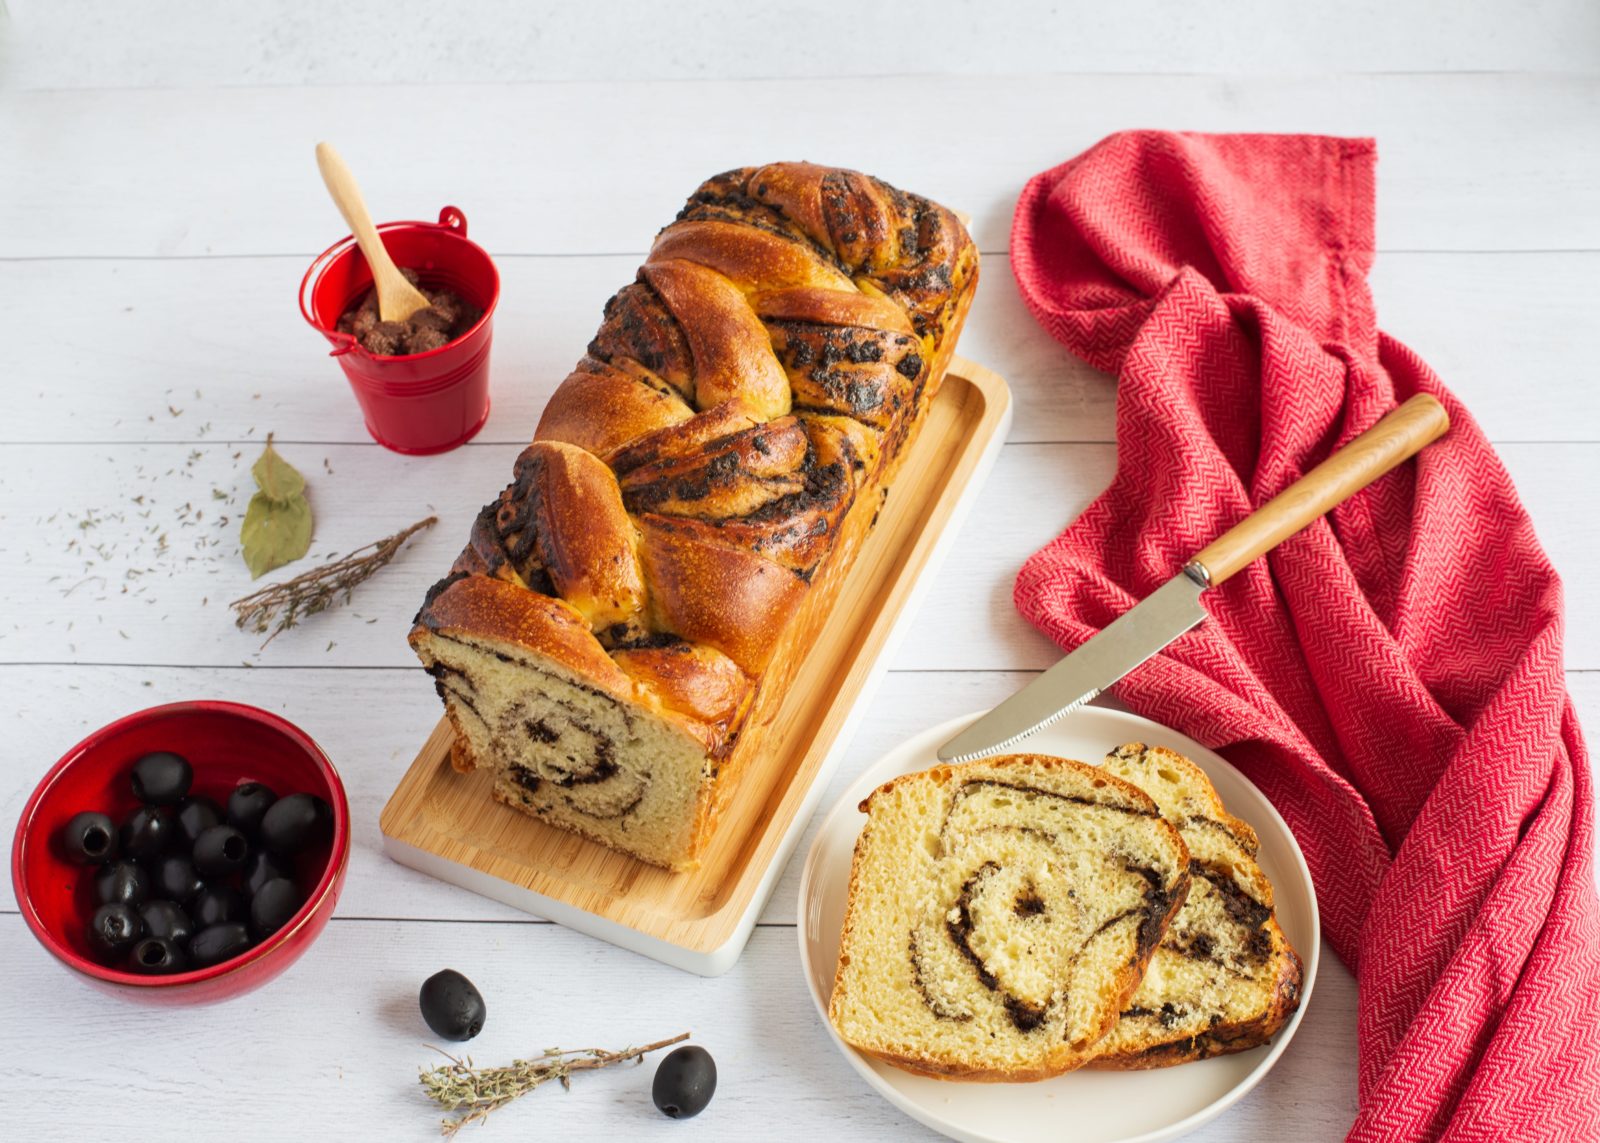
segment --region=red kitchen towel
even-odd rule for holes
[[[1500,462],[1469,414],[1413,352],[1378,330],[1366,275],[1373,259],[1373,142],[1308,136],[1216,136],[1139,132],[1116,135],[1029,182],[1017,206],[1010,252],[1022,295],[1039,321],[1077,356],[1118,376],[1114,482],[1063,534],[1024,564],[1015,588],[1019,610],[1065,649],[1075,647],[1177,571],[1190,555],[1410,395],[1426,391],[1445,403],[1453,421],[1449,435],[1205,597],[1212,618],[1115,688],[1131,708],[1218,749],[1265,792],[1291,825],[1313,870],[1326,938],[1359,979],[1359,1106],[1351,1140],[1600,1140],[1600,912],[1593,879],[1594,803],[1588,757],[1563,680],[1561,587]]]

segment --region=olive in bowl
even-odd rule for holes
[[[43,777],[24,807],[12,842],[12,881],[22,917],[38,942],[82,981],[120,998],[165,1006],[210,1003],[245,993],[276,977],[301,956],[326,926],[344,882],[350,841],[349,811],[343,785],[331,762],[310,737],[276,714],[230,702],[198,701],[156,707],[130,715],[96,731],[65,754]],[[140,807],[129,773],[138,759],[157,752],[173,752],[192,768],[191,786],[179,799],[221,807],[241,783],[261,783],[275,790],[309,793],[326,805],[327,826],[286,862],[303,899],[292,917],[264,938],[239,949],[234,939],[241,931],[249,943],[248,912],[224,923],[239,930],[213,936],[203,948],[212,962],[177,961],[160,947],[143,948],[144,941],[173,939],[147,933],[141,917],[136,948],[142,963],[130,964],[133,947],[116,958],[90,944],[88,922],[106,894],[135,911],[152,898],[153,873],[133,861],[86,866],[64,846],[67,823],[85,811],[101,813],[120,823]],[[160,810],[179,826],[173,832],[154,869],[166,873],[160,862],[180,848],[182,808]],[[207,930],[191,915],[191,945]],[[172,883],[193,891],[193,882],[174,874]],[[241,888],[246,869],[230,875]],[[207,827],[224,824],[220,811]]]

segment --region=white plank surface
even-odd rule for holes
[[[690,1028],[718,1057],[722,1090],[692,1131],[704,1139],[929,1137],[870,1093],[831,1048],[800,981],[793,928],[798,862],[787,871],[742,962],[723,979],[694,979],[424,878],[381,857],[376,814],[438,711],[403,645],[404,623],[529,434],[543,402],[592,333],[599,307],[700,178],[735,164],[797,155],[858,166],[973,212],[987,277],[962,348],[1011,379],[1019,408],[1010,441],[829,792],[930,719],[993,704],[1053,658],[1009,604],[1015,568],[1106,485],[1114,466],[1111,380],[1068,360],[1022,310],[1004,257],[1011,205],[1023,179],[1121,127],[1335,131],[1379,138],[1379,256],[1373,282],[1383,326],[1431,360],[1496,440],[1555,562],[1574,585],[1600,556],[1600,403],[1594,347],[1581,336],[1600,302],[1600,8],[1585,0],[1508,4],[1355,1],[1303,10],[1262,0],[1032,6],[927,0],[915,9],[820,0],[800,10],[709,0],[612,6],[494,1],[454,10],[410,0],[323,5],[0,0],[0,389],[11,413],[0,425],[0,730],[0,831],[8,835],[39,772],[83,733],[132,708],[188,697],[229,697],[282,711],[323,742],[347,779],[356,826],[350,877],[335,923],[302,963],[272,987],[228,1006],[152,1019],[73,985],[32,944],[6,893],[0,896],[0,1040],[13,1067],[7,1137],[90,1137],[114,1114],[147,1123],[180,1110],[190,1133],[276,1140],[299,1127],[352,1138],[432,1138],[435,1118],[412,1084],[427,1034],[415,1016],[416,984],[445,964],[467,971],[488,995],[492,1019],[472,1052],[488,1062],[557,1043],[615,1046]],[[442,458],[407,461],[368,443],[346,387],[292,298],[309,257],[342,232],[312,173],[310,146],[325,135],[339,140],[380,215],[421,218],[454,201],[499,262],[506,287],[497,322],[495,413],[479,442]],[[319,553],[353,547],[436,509],[443,521],[342,611],[267,647],[230,627],[223,604],[249,587],[232,540],[252,458],[269,430],[311,479]],[[1196,1139],[1338,1139],[1354,1114],[1355,986],[1330,956],[1298,1040],[1260,1089]],[[484,1130],[496,1136],[664,1138],[670,1127],[648,1107],[649,1067],[580,1077],[573,1092],[543,1091]],[[1600,602],[1569,591],[1568,677],[1582,721],[1600,717]],[[388,117],[403,82],[418,110]],[[222,1056],[246,1028],[247,1055]]]
[[[319,360],[327,344],[299,315],[295,295],[310,257],[285,256],[139,260],[108,258],[0,261],[0,313],[33,335],[13,347],[19,414],[0,424],[0,442],[197,442],[243,440],[292,427],[296,441],[366,442],[360,416],[334,360]],[[1579,327],[1600,310],[1600,251],[1584,252],[1384,252],[1377,259],[1372,286],[1385,329],[1417,350],[1446,378],[1495,441],[1600,440],[1600,348],[1550,333]],[[496,253],[504,287],[495,323],[494,359],[499,365],[492,418],[475,443],[525,444],[543,406],[591,337],[606,298],[632,278],[639,255],[532,257]],[[1017,409],[1012,442],[1113,441],[1114,380],[1067,356],[1025,311],[1003,250],[984,255],[982,283],[961,351],[976,361],[1005,362]],[[240,310],[257,314],[246,354],[229,334]]]
[[[467,212],[472,233],[501,254],[640,253],[704,177],[732,166],[798,156],[864,169],[974,215],[974,235],[984,251],[1004,250],[1015,196],[1026,179],[1119,129],[1155,123],[1209,131],[1306,131],[1383,135],[1377,236],[1380,249],[1467,250],[1600,249],[1600,148],[1591,144],[1600,112],[1600,76],[1402,75],[1318,79],[1185,76],[1053,76],[858,78],[740,83],[614,81],[429,87],[422,118],[390,115],[395,91],[386,87],[216,88],[204,95],[172,89],[14,91],[0,101],[0,149],[10,168],[0,187],[0,256],[198,256],[316,252],[345,233],[313,172],[312,143],[337,139],[379,218],[433,217],[448,202]],[[916,117],[920,110],[939,124],[934,135]]]
[[[176,4],[107,4],[93,0],[9,0],[16,18],[17,80],[31,87],[171,86],[177,84],[468,83],[596,78],[703,79],[881,75],[1171,71],[1204,73],[1555,70],[1592,69],[1600,15],[1586,0],[1548,0],[1523,8],[1530,18],[1508,21],[1506,0],[1455,0],[1446,19],[1431,0],[1377,0],[1319,5],[1287,20],[1279,0],[1189,0],[1178,8],[1162,0],[1034,5],[1008,0],[925,0],[913,10],[897,5],[824,0],[781,9],[734,0],[680,0],[668,19],[649,19],[655,0],[611,0],[614,19],[596,20],[582,6],[543,0],[474,0],[472,19],[462,19],[449,5],[410,5],[398,16],[387,0],[346,0],[338,6],[222,0],[191,8],[150,36],[150,12],[172,12]]]

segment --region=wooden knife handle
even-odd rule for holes
[[[1220,583],[1434,441],[1449,429],[1449,417],[1443,406],[1431,395],[1416,394],[1195,555],[1190,563],[1200,565],[1212,585]]]

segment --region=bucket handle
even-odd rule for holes
[[[457,233],[462,237],[467,237],[467,220],[465,214],[458,208],[452,205],[447,205],[441,209],[439,216],[439,224]]]

